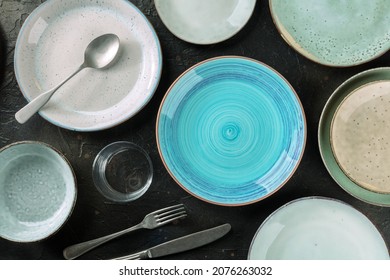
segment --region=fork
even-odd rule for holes
[[[112,234],[70,246],[64,249],[63,252],[64,257],[69,260],[74,259],[91,250],[111,240],[128,233],[142,228],[149,229],[154,229],[174,221],[178,219],[183,218],[187,216],[186,211],[183,204],[179,204],[173,206],[167,207],[150,213],[145,216],[142,222],[134,226]]]

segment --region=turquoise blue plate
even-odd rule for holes
[[[199,199],[215,204],[229,206],[245,205],[262,200],[275,192],[285,184],[295,171],[303,154],[306,138],[306,124],[303,109],[298,97],[291,85],[278,73],[267,65],[248,58],[228,56],[215,58],[201,62],[186,71],[171,86],[161,104],[157,120],[157,142],[160,155],[169,173],[182,188]]]

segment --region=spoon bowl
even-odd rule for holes
[[[86,67],[98,69],[105,68],[112,64],[111,63],[115,61],[115,59],[119,52],[120,45],[120,41],[118,36],[114,34],[106,34],[96,38],[90,42],[85,51],[84,56],[84,63]]]
[[[19,123],[23,124],[42,108],[50,99],[53,94],[64,84],[78,73],[85,68],[101,69],[107,67],[113,63],[118,55],[120,46],[120,40],[118,36],[114,34],[109,33],[100,36],[91,41],[84,52],[84,62],[80,65],[78,69],[65,79],[57,86],[41,94],[26,105],[15,114],[15,118]]]

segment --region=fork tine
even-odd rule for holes
[[[167,215],[162,216],[160,217],[156,217],[156,221],[161,222],[165,221],[165,220],[173,218],[179,216],[183,214],[186,214],[186,211],[179,211],[181,212],[174,213]]]
[[[170,218],[170,219],[162,221],[158,221],[158,225],[161,226],[169,223],[179,219],[182,218],[186,217],[188,215],[186,214],[182,214],[182,215]]]
[[[157,210],[151,213],[152,214],[160,214],[166,211],[180,207],[184,207],[184,205],[182,204],[179,204],[171,206],[161,209]]]
[[[161,218],[165,216],[166,216],[179,212],[186,212],[186,209],[183,207],[179,207],[181,208],[176,208],[162,213],[156,214],[153,215],[157,218]]]

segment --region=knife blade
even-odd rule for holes
[[[170,241],[168,241],[143,251],[138,252],[133,254],[120,257],[114,260],[132,260],[141,259],[156,258],[173,254],[182,252],[203,246],[212,242],[222,237],[228,233],[231,228],[231,224],[224,224],[219,226],[201,231],[184,236]]]

